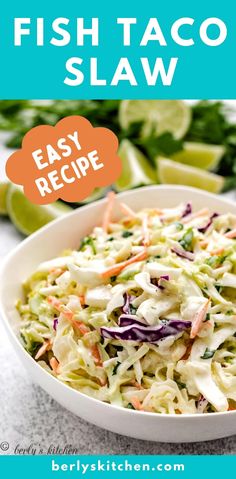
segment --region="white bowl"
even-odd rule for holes
[[[210,440],[236,434],[236,411],[221,413],[190,415],[164,415],[130,410],[114,406],[98,401],[68,387],[43,370],[23,348],[17,336],[19,317],[15,307],[16,299],[22,296],[21,284],[35,269],[40,262],[54,257],[67,248],[77,248],[82,237],[89,233],[94,226],[100,223],[104,209],[105,200],[101,200],[78,209],[64,217],[51,223],[25,240],[8,256],[0,273],[0,306],[1,314],[11,341],[22,362],[31,375],[32,379],[36,382],[56,400],[67,409],[86,420],[106,429],[125,435],[141,439],[164,442],[190,442]],[[153,186],[134,190],[117,195],[134,210],[138,210],[144,207],[172,207],[181,202],[192,201],[194,209],[208,206],[211,211],[228,212],[236,213],[236,205],[232,202],[196,189],[174,186]],[[115,214],[119,215],[117,207]]]

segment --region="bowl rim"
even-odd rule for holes
[[[44,226],[19,243],[13,250],[9,252],[3,261],[0,268],[0,319],[2,318],[5,329],[10,337],[13,347],[24,355],[26,360],[30,362],[40,373],[44,373],[48,376],[48,380],[54,382],[62,387],[66,395],[69,390],[71,395],[75,395],[75,400],[79,395],[97,405],[107,408],[111,408],[117,412],[122,412],[122,414],[133,415],[144,418],[148,416],[156,420],[158,419],[171,418],[177,421],[188,419],[195,421],[201,418],[207,418],[212,421],[214,417],[236,416],[236,410],[210,413],[184,414],[165,413],[165,414],[146,411],[141,411],[129,409],[111,404],[92,397],[78,390],[72,388],[68,385],[62,382],[50,374],[38,364],[30,354],[26,351],[10,324],[7,312],[2,301],[2,294],[1,285],[3,280],[4,272],[8,264],[17,253],[31,242],[38,236],[42,234],[46,231],[53,228],[55,224],[61,223],[69,217],[77,216],[82,211],[93,209],[94,206],[105,203],[106,197],[82,206],[61,217],[57,218]],[[226,205],[233,206],[236,210],[236,203],[230,199],[196,188],[178,185],[168,185],[151,185],[129,190],[116,194],[117,198],[132,196],[141,191],[145,191],[149,190],[156,191],[169,190],[173,191],[193,193],[206,198],[216,199]]]

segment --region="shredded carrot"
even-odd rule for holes
[[[70,320],[73,318],[74,313],[68,308],[59,300],[56,298],[52,296],[48,296],[47,301],[59,312],[63,314],[63,316]]]
[[[129,206],[122,202],[120,204],[121,211],[128,216],[133,217],[131,218],[136,218],[136,214]]]
[[[137,389],[142,390],[144,389],[142,385],[138,383],[134,378],[132,381],[129,382],[137,388]]]
[[[50,295],[47,299],[49,303],[50,304],[64,316],[72,325],[72,326],[77,328],[83,336],[84,335],[91,330],[85,326],[83,322],[80,322],[73,319],[74,313],[73,311],[72,311],[60,301],[56,298]]]
[[[108,230],[110,221],[115,198],[115,193],[112,191],[110,191],[107,195],[107,206],[104,214],[102,228],[103,226],[103,229],[106,233]]]
[[[141,261],[147,258],[147,252],[145,248],[144,250],[127,260],[120,263],[118,263],[104,271],[105,272],[101,273],[102,278],[108,278],[112,276],[116,276],[118,274],[127,266],[134,263],[135,262]]]
[[[194,341],[190,340],[187,346],[186,350],[184,354],[181,358],[181,360],[187,360],[189,358],[191,351],[193,343],[193,342]]]
[[[142,410],[143,408],[141,403],[139,399],[135,396],[130,400],[130,401],[133,407],[137,410]]]
[[[198,211],[199,212],[192,213],[187,216],[183,218],[182,218],[181,222],[183,223],[187,223],[191,221],[196,218],[207,215],[209,214],[209,210],[208,208],[204,208]]]
[[[146,247],[150,245],[150,234],[148,226],[148,216],[146,213],[143,217],[142,221],[143,239],[143,245]]]
[[[62,305],[63,307],[63,303],[59,300],[53,296],[48,296],[47,299],[48,303],[54,307],[54,308],[60,312],[61,310]]]
[[[211,251],[210,250],[210,255],[213,256],[219,256],[224,253],[224,248],[222,247]]]
[[[236,410],[236,407],[230,406],[228,407],[228,411],[232,411]]]
[[[49,362],[52,369],[55,374],[59,374],[60,370],[59,371],[60,366],[59,363],[55,357],[52,357]]]
[[[46,353],[45,352],[51,349],[51,341],[49,340],[45,340],[43,344],[40,348],[35,356],[35,360],[37,360],[42,356]]]
[[[63,272],[62,268],[52,268],[50,271],[50,273],[55,275],[58,276],[62,274]]]
[[[80,303],[82,306],[85,305],[85,297],[82,295],[79,296]]]
[[[69,321],[73,319],[74,314],[70,309],[65,306],[64,309],[62,306],[61,313],[65,318],[69,320]]]
[[[72,326],[75,326],[75,328],[79,328],[78,329],[83,336],[87,333],[91,332],[90,331],[90,329],[85,326],[85,324],[81,321],[77,321],[74,319],[72,319],[71,322]]]
[[[151,211],[153,211],[155,215],[161,216],[163,214],[163,210],[161,209],[155,208]]]
[[[209,242],[210,241],[204,240],[202,241],[200,241],[199,244],[202,248],[206,248],[208,246]]]
[[[226,233],[225,234],[224,236],[227,238],[232,239],[236,238],[236,229],[234,229]]]
[[[71,311],[72,315],[71,317],[69,313],[67,314],[69,315],[64,314],[64,312],[62,312],[62,313],[71,324],[71,325],[79,330],[82,335],[84,335],[89,332],[90,332],[90,330],[83,322],[74,320],[73,318],[73,314]]]
[[[106,386],[108,383],[107,378],[105,379],[100,379],[102,378],[99,379],[101,386]]]
[[[90,348],[91,350],[91,352],[95,362],[98,366],[102,366],[102,362],[100,354],[98,347],[98,345],[96,344],[94,345]]]
[[[200,330],[203,323],[206,317],[208,309],[210,303],[210,299],[209,298],[206,302],[199,310],[196,314],[193,320],[190,334],[190,338],[193,339],[195,338]]]
[[[234,229],[224,234],[224,238],[225,237],[229,239],[233,239],[236,238],[236,229]],[[202,240],[204,241],[200,242],[200,245],[203,246],[203,247],[208,245],[209,244],[207,240]]]

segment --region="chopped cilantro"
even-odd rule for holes
[[[185,389],[186,388],[186,384],[178,380],[175,380],[176,384],[178,385],[179,389]]]
[[[115,345],[112,346],[114,347],[116,351],[123,351],[123,346]]]
[[[215,353],[215,350],[211,350],[208,348],[207,347],[204,353],[202,357],[201,355],[201,359],[209,359],[213,357]]]
[[[182,223],[176,221],[174,224],[176,227],[177,231],[179,231],[183,230],[184,227]]]
[[[117,374],[117,370],[119,366],[121,363],[118,361],[114,367],[112,373],[112,375],[116,375]]]
[[[220,256],[215,256],[215,255],[206,259],[205,262],[208,265],[213,268],[216,268],[222,264],[223,264],[227,256],[224,255]]]
[[[157,259],[159,259],[162,257],[160,255],[156,255],[154,256],[150,256],[146,261],[146,263],[148,263],[152,262]]]
[[[187,251],[191,251],[192,247],[192,244],[194,236],[192,228],[189,228],[183,236],[181,240],[179,242],[183,249],[185,249]]]
[[[222,286],[218,284],[215,284],[215,287],[218,292],[221,293],[222,289]]]
[[[125,238],[127,238],[133,235],[133,233],[127,230],[124,230],[122,233],[122,237]]]
[[[137,307],[136,309],[131,303],[129,307],[130,311],[130,314],[135,315],[137,311]]]
[[[95,254],[97,253],[94,240],[93,239],[91,236],[87,236],[83,238],[80,245],[80,250],[83,250],[85,246],[90,246],[93,252],[93,254]]]

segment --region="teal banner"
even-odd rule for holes
[[[236,73],[234,55],[236,47],[236,4],[230,0],[222,2],[199,0],[195,2],[170,0],[166,2],[155,0],[146,0],[142,2],[135,0],[122,0],[110,3],[106,0],[81,2],[75,1],[60,2],[53,0],[36,2],[22,1],[2,2],[0,18],[0,50],[1,60],[0,99],[43,99],[56,98],[64,99],[147,98],[206,98],[210,99],[217,98],[234,99],[236,94]]]
[[[83,477],[87,479],[94,479],[98,478],[111,479],[121,479],[125,478],[130,479],[136,478],[143,479],[160,477],[161,478],[178,479],[196,479],[208,477],[209,475],[215,479],[221,479],[227,472],[235,470],[236,464],[236,456],[165,456],[162,455],[158,456],[40,456],[0,456],[0,470],[2,478],[24,477],[24,479],[49,479],[56,478],[61,479],[69,477]]]

